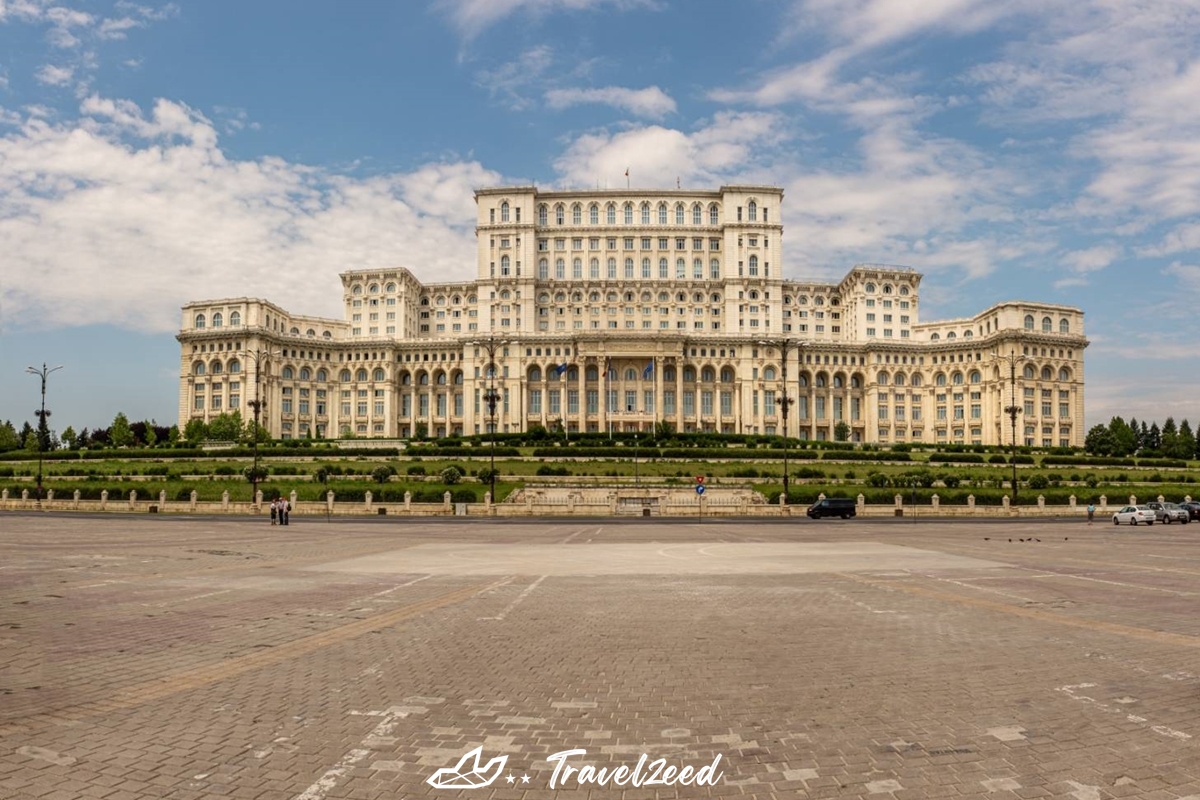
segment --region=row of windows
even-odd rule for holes
[[[665,202],[659,202],[656,216],[650,202],[643,202],[636,209],[632,202],[626,202],[619,210],[616,203],[610,202],[603,209],[604,224],[618,225],[618,215],[625,226],[635,224],[635,219],[643,225],[652,224],[652,219],[657,218],[657,224],[664,225],[670,224],[672,218],[670,206]],[[690,217],[692,225],[707,224],[713,226],[720,225],[720,205],[712,202],[707,208],[707,216],[703,204],[696,202],[691,206]],[[673,220],[675,225],[688,224],[688,207],[682,201],[674,206]],[[579,203],[574,203],[569,208],[571,225],[583,225],[584,207]],[[587,208],[588,223],[594,225],[601,224],[601,205],[592,202]],[[560,203],[553,207],[554,222],[559,226],[567,223],[568,207]],[[538,206],[538,225],[545,226],[549,225],[552,208],[545,203]],[[759,210],[757,202],[752,200],[746,206],[745,219],[757,223]],[[503,202],[500,207],[500,222],[510,222],[509,203]],[[762,207],[762,222],[769,222],[769,210]],[[738,222],[743,220],[743,210],[738,206],[737,213]],[[494,208],[490,213],[490,222],[497,222]],[[519,223],[520,208],[516,208],[516,216]]]
[[[224,321],[223,316],[221,312],[213,312],[211,318],[211,327],[216,328],[223,327]],[[229,316],[229,325],[232,327],[237,327],[241,325],[241,316],[239,311],[232,311]],[[194,327],[198,329],[202,329],[206,327],[206,317],[204,313],[200,313],[195,316]]]

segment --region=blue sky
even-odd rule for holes
[[[560,188],[623,186],[626,167],[634,186],[711,187],[728,181],[782,184],[787,276],[837,279],[859,261],[904,264],[925,272],[923,318],[966,316],[1004,299],[1033,299],[1081,306],[1086,311],[1088,423],[1119,415],[1200,420],[1200,102],[1200,10],[1192,0],[1009,0],[750,0],[744,3],[650,0],[447,0],[383,3],[0,0],[0,418],[33,419],[38,380],[21,374],[27,364],[65,364],[49,384],[53,427],[105,425],[117,411],[169,423],[176,419],[179,306],[190,299],[245,295],[265,297],[299,313],[339,315],[338,271],[403,265],[425,279],[474,276],[472,189],[511,181]]]

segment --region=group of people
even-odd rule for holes
[[[288,525],[291,507],[289,501],[281,497],[274,500],[270,503],[270,516],[272,525]]]

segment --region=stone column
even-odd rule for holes
[[[107,505],[108,495],[108,490],[102,490],[101,495],[100,506],[101,510],[105,510]]]
[[[1165,500],[1164,496],[1160,494],[1157,498],[1157,502],[1161,503],[1165,502]]]
[[[900,494],[896,494],[894,497],[894,504],[895,508],[899,509],[903,509],[903,496]]]
[[[1102,511],[1106,510],[1107,504],[1107,495],[1101,495],[1100,500],[1100,507]]]
[[[159,499],[160,511],[165,510],[165,506],[167,499],[167,495],[166,490],[161,490],[159,494]]]
[[[968,509],[973,512],[976,506],[976,499],[973,494],[969,495],[967,499]]]
[[[263,493],[261,489],[256,491],[254,499],[254,505],[261,507],[263,498]]]
[[[78,510],[81,496],[80,490],[76,489],[73,493],[73,508]]]
[[[865,494],[859,493],[856,499],[856,513],[861,514],[865,511]]]
[[[0,490],[0,500],[7,502],[9,494],[8,488],[4,488],[6,489]]]
[[[335,496],[333,491],[329,490],[326,494],[327,513],[332,514],[334,507],[334,500]]]
[[[21,498],[23,502],[28,502],[29,497],[29,493],[28,489],[22,489]]]
[[[1077,500],[1076,496],[1073,494],[1069,496],[1069,507],[1072,511],[1076,509]]]
[[[368,513],[372,511],[373,495],[369,490],[365,492],[365,508]]]
[[[675,388],[676,408],[675,428],[677,432],[683,432],[685,427],[684,423],[683,400],[683,370],[686,359],[678,358],[676,368],[676,384]]]
[[[1132,505],[1136,505],[1137,503],[1137,499],[1136,495],[1130,495],[1129,500],[1129,504]]]
[[[411,491],[406,491],[404,495],[404,508],[406,512],[411,511],[412,495]]]
[[[136,490],[131,490],[129,494],[129,509],[134,510],[136,503],[137,498],[137,494]]]
[[[222,509],[227,511],[229,507],[229,500],[230,496],[228,490],[225,490],[222,494]]]
[[[452,495],[450,491],[446,491],[443,496],[444,508],[445,511],[448,512],[452,511]]]
[[[297,508],[297,503],[298,495],[297,491],[293,490],[290,494],[290,503],[292,512],[295,512]]]
[[[933,510],[937,511],[940,507],[940,498],[936,493],[931,496],[931,503]]]
[[[1044,495],[1039,495],[1037,499],[1039,509],[1045,509],[1045,499]]]
[[[189,511],[195,512],[197,507],[198,493],[195,489],[190,492],[189,505]]]
[[[1002,498],[1002,507],[1005,512],[1010,510],[1011,501],[1009,495],[1004,495]]]
[[[598,370],[598,414],[599,432],[607,434],[610,421],[608,417],[607,400],[607,365],[604,359],[600,359]]]
[[[54,490],[52,489],[47,490],[47,495],[46,499],[49,503],[49,501],[53,501],[54,497]]]

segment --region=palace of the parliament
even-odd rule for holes
[[[921,320],[920,274],[900,266],[858,265],[836,283],[786,279],[783,274],[783,193],[778,187],[725,186],[713,191],[543,191],[531,186],[477,190],[477,276],[470,282],[425,283],[406,268],[342,272],[343,319],[299,316],[266,300],[242,297],[191,302],[182,309],[179,425],[236,410],[251,419],[251,401],[260,400],[261,420],[275,437],[442,437],[491,431],[519,431],[534,425],[565,431],[648,430],[666,420],[678,430],[783,435],[787,396],[787,435],[832,440],[839,422],[846,422],[852,442],[1007,444],[1012,442],[1010,406],[1018,407],[1017,443],[1035,445],[1083,445],[1085,328],[1081,309],[1031,301],[999,302],[961,320]]]

